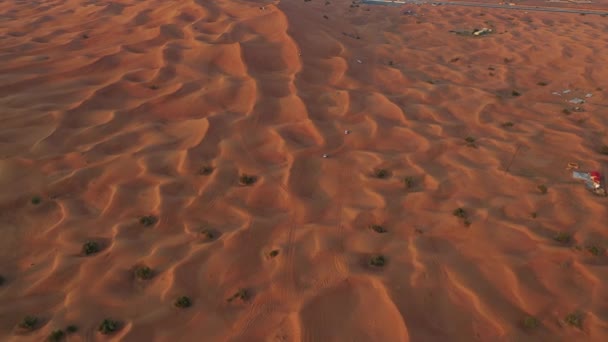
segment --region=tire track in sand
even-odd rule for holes
[[[246,113],[248,117],[235,124],[242,126],[236,132],[247,132],[247,135],[237,133],[237,139],[241,148],[245,153],[245,157],[259,174],[267,175],[279,168],[290,168],[293,158],[285,162],[269,163],[260,159],[253,147],[259,143],[259,136],[265,132],[259,129],[263,114],[267,113],[269,109],[276,109],[281,114],[283,100],[288,97],[294,97],[295,91],[294,81],[296,73],[301,69],[300,60],[289,55],[295,55],[298,50],[294,40],[287,34],[288,26],[287,18],[281,11],[272,5],[266,6],[257,20],[249,18],[233,26],[233,30],[245,29],[254,32],[260,38],[254,46],[241,43],[242,59],[247,68],[247,73],[256,83],[258,98],[252,110]],[[278,299],[294,296],[297,289],[297,282],[295,274],[295,242],[298,211],[296,206],[288,215],[283,268],[279,289]],[[228,340],[244,340],[253,335],[258,322],[263,322],[281,307],[277,300],[264,301],[258,298],[264,295],[256,295],[246,311],[233,325],[239,328]],[[287,197],[291,198],[292,194],[280,175],[264,178],[278,186]],[[265,62],[270,59],[284,65],[276,69]],[[276,89],[288,89],[287,94],[280,93],[276,95]],[[266,25],[272,26],[275,30],[267,30]],[[271,25],[267,22],[271,20],[276,20]],[[276,76],[287,73],[287,77]],[[270,122],[270,127],[278,123]],[[296,94],[295,100],[301,102]],[[264,60],[259,60],[262,55]],[[295,64],[290,64],[295,59]]]

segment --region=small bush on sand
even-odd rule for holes
[[[192,306],[192,302],[190,298],[186,296],[182,296],[180,297],[179,297],[175,300],[174,305],[179,308],[188,308],[188,307]]]
[[[39,321],[37,317],[33,316],[25,316],[19,324],[19,328],[30,331],[35,329],[37,327],[38,321]]]
[[[246,186],[252,185],[257,181],[257,177],[255,176],[244,174],[240,176],[239,181],[240,184]]]
[[[232,296],[226,301],[231,302],[236,299],[240,299],[244,301],[248,299],[249,298],[249,294],[247,290],[248,289],[241,288]]]
[[[140,218],[140,224],[147,227],[151,226],[157,223],[158,222],[158,218],[157,217],[152,215],[147,215],[149,216],[144,216]]]
[[[83,244],[82,250],[85,255],[91,255],[99,252],[100,251],[100,247],[98,243],[94,241],[88,241]]]
[[[572,241],[572,237],[570,233],[564,232],[560,232],[556,234],[553,239],[558,242],[563,244],[567,244],[571,242]]]
[[[137,266],[135,270],[135,276],[139,279],[143,280],[147,280],[151,279],[154,275],[153,271],[150,267],[146,266]]]
[[[389,171],[385,169],[377,169],[375,170],[374,171],[374,175],[376,178],[383,179],[388,177],[389,175]]]
[[[413,188],[415,182],[414,177],[410,176],[405,176],[407,177],[404,177],[403,181],[406,188],[409,189]]]
[[[57,342],[62,341],[65,337],[65,332],[62,330],[55,330],[50,333],[51,334],[47,337],[47,341],[52,342]]]
[[[467,136],[465,139],[465,141],[469,147],[475,147],[476,145],[476,140],[475,138],[471,136]]]
[[[210,166],[204,166],[199,170],[199,174],[204,175],[210,175],[214,170],[214,168]]]
[[[369,264],[374,267],[381,267],[385,266],[386,262],[386,258],[382,255],[374,255],[376,256],[372,256],[369,261]]]
[[[586,248],[588,252],[595,256],[599,256],[603,254],[603,249],[595,245],[589,245],[591,246],[587,246]]]
[[[462,208],[458,208],[453,211],[453,215],[460,218],[466,218],[467,216],[467,215],[466,211]]]
[[[379,225],[370,225],[370,229],[377,233],[385,233],[388,231],[385,228]]]
[[[552,239],[560,243],[567,244],[571,242],[572,240],[572,236],[570,233],[566,232],[558,232]]]
[[[106,335],[111,334],[117,331],[119,327],[119,323],[117,321],[110,319],[104,319],[100,325],[98,329],[98,331],[102,334]]]
[[[546,194],[548,191],[548,189],[546,185],[542,184],[540,185],[538,185],[537,188],[540,192],[542,194]]]
[[[582,327],[582,316],[578,313],[571,313],[567,315],[564,320],[568,324],[575,327],[580,328]]]
[[[211,230],[207,229],[203,229],[200,233],[202,237],[205,241],[209,241],[214,239],[215,238],[215,234]]]
[[[529,329],[533,329],[539,326],[539,322],[536,318],[531,316],[527,316],[526,318],[525,316],[523,323],[525,328]]]

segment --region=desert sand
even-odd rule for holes
[[[70,341],[608,341],[608,257],[608,199],[592,195],[565,167],[576,162],[582,170],[608,171],[607,144],[608,18],[603,16],[407,4],[400,7],[370,6],[343,0],[244,1],[78,0],[27,1],[7,0],[0,3],[0,341],[42,341],[49,337]],[[569,4],[569,8],[608,8],[608,2]],[[488,27],[492,34],[476,37],[462,32]],[[520,1],[527,5],[566,6],[561,3]]]

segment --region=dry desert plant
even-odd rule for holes
[[[104,319],[101,323],[98,328],[98,331],[102,334],[107,335],[111,334],[115,332],[119,329],[119,322],[111,319]]]
[[[139,223],[146,227],[152,226],[158,222],[158,218],[156,216],[152,215],[149,215],[141,217]]]
[[[242,185],[247,186],[253,185],[257,180],[257,177],[255,176],[244,174],[242,174],[239,179],[239,183]]]
[[[385,266],[386,262],[386,258],[382,255],[375,255],[371,257],[368,264],[374,267],[381,267]]]
[[[180,296],[175,300],[174,305],[179,308],[187,308],[191,306],[192,304],[192,302],[190,298],[186,296]]]
[[[377,225],[374,224],[369,226],[370,229],[377,233],[386,233],[387,231],[383,226]]]

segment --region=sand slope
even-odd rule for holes
[[[593,196],[564,169],[568,162],[606,172],[608,159],[597,151],[606,144],[608,71],[607,17],[434,6],[359,6],[351,1],[160,1],[8,0],[0,3],[0,272],[0,340],[43,341],[53,330],[78,325],[68,341],[603,341],[608,339],[608,262],[607,199]],[[475,38],[449,32],[491,26],[494,34]],[[116,319],[120,328],[108,337],[97,332],[104,318]],[[136,279],[134,269],[145,264],[154,271],[151,279]],[[39,318],[31,332],[18,327],[27,314]],[[182,310],[173,305],[178,296],[190,296],[193,306]],[[81,251],[85,242],[96,241],[101,251],[87,256]],[[238,184],[241,173],[258,177],[250,187]],[[370,257],[384,255],[385,267],[370,267]],[[565,322],[568,313],[581,318],[580,328]],[[452,214],[456,208],[464,208],[469,224]],[[159,221],[144,226],[139,218],[151,214]],[[524,319],[535,316],[539,326],[526,329]],[[565,244],[553,239],[560,232],[570,234]],[[242,288],[247,298],[228,300]],[[587,101],[580,106],[567,102],[578,97]],[[381,225],[387,232],[377,233],[369,225]],[[379,169],[387,170],[384,178],[374,176]],[[474,146],[468,146],[465,137],[475,137]]]

